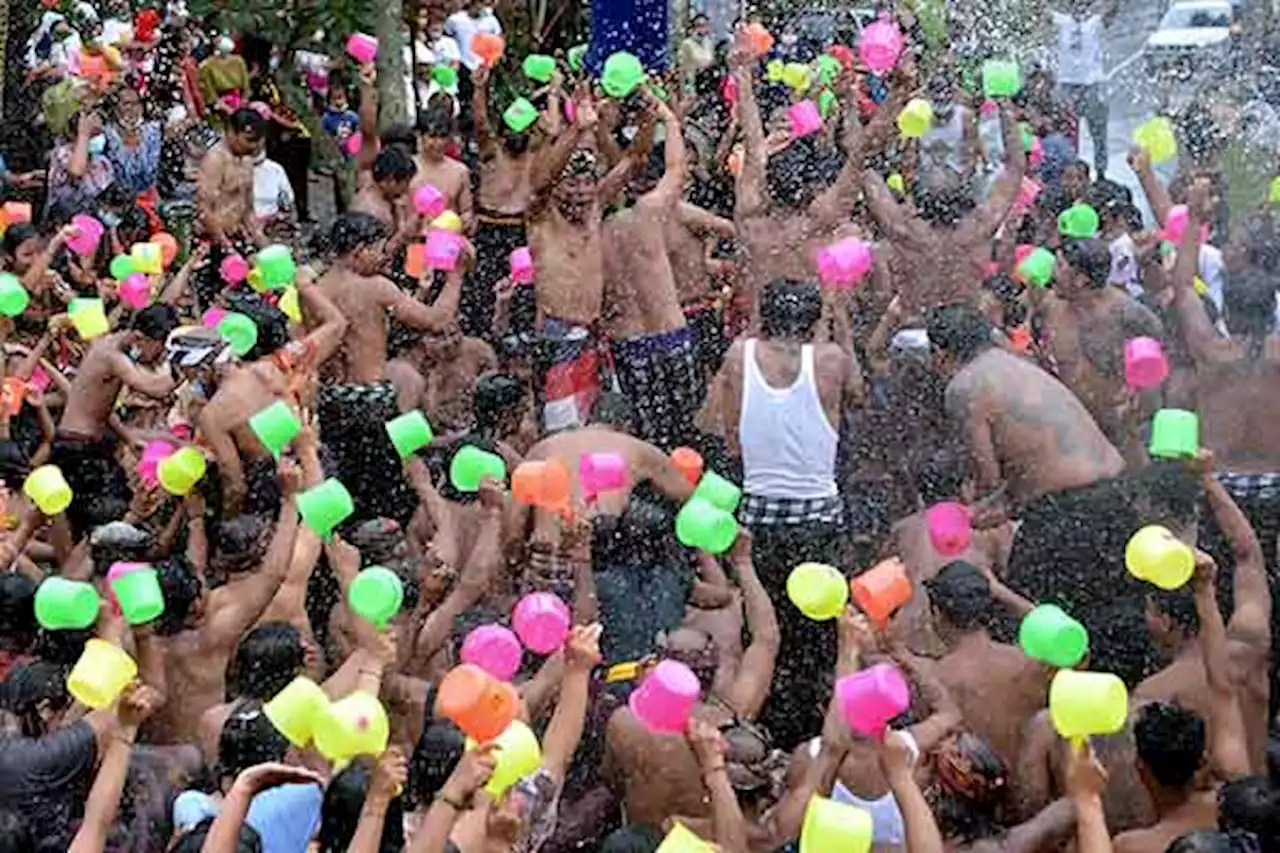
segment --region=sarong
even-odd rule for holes
[[[347,523],[390,517],[405,527],[413,515],[418,502],[403,473],[401,460],[384,429],[384,423],[398,415],[394,385],[387,381],[367,384],[349,384],[325,387],[320,390],[317,412],[325,445],[332,454],[337,476],[352,495],[355,511]]]

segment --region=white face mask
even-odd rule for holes
[[[222,36],[217,43],[217,51],[222,55],[228,55],[234,51],[234,42],[230,37]]]
[[[103,134],[98,134],[91,137],[88,142],[88,151],[90,155],[100,155],[105,151],[106,139]]]

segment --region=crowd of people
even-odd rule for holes
[[[1000,44],[929,51],[909,10],[890,10],[878,23],[894,57],[873,67],[855,45],[813,45],[745,20],[719,45],[698,17],[670,75],[627,80],[625,55],[591,79],[577,54],[496,59],[504,26],[482,3],[424,13],[410,57],[417,123],[394,122],[380,106],[378,70],[358,38],[350,56],[288,51],[186,14],[112,3],[47,9],[27,45],[24,84],[52,143],[26,172],[0,165],[0,369],[0,851],[226,851],[611,851],[1035,851],[1215,853],[1280,850],[1280,741],[1273,741],[1273,584],[1280,531],[1280,445],[1268,425],[1280,399],[1280,244],[1271,209],[1229,210],[1222,155],[1234,128],[1205,103],[1170,121],[1178,174],[1166,186],[1154,171],[1168,144],[1134,147],[1128,162],[1155,222],[1107,169],[1101,35],[1116,6],[1073,0],[1054,13],[1057,62],[985,91],[980,61],[1000,57]],[[1116,725],[1079,732],[1063,722],[1058,677],[1106,672],[1125,688]],[[1087,655],[1067,665],[1031,650],[1018,626],[1047,604],[1088,637]],[[885,726],[862,731],[846,685],[891,670],[910,693]],[[1126,551],[1153,525],[1191,577],[1160,586],[1141,579]],[[460,705],[458,683],[483,677],[509,715],[495,742]],[[847,586],[872,572],[905,577],[910,594],[879,614]],[[529,642],[518,623],[528,600],[570,614],[554,643]],[[646,711],[676,671],[697,680],[674,729]],[[337,143],[333,217],[319,200],[314,133]],[[281,711],[307,686],[325,695],[304,737]],[[354,706],[361,748],[343,753],[320,733]],[[835,575],[835,606],[816,614],[795,579]],[[499,785],[516,754],[511,728],[534,732],[536,761]],[[520,634],[507,671],[478,648]],[[1177,449],[1156,438],[1164,421],[1195,425]],[[958,536],[939,538],[936,508],[961,509]],[[1094,166],[1079,159],[1079,117],[1098,141]],[[391,584],[396,603],[374,617],[367,590]],[[1135,380],[1135,340],[1160,375]]]

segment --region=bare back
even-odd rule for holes
[[[123,383],[112,366],[112,359],[120,350],[124,333],[117,333],[98,338],[91,345],[73,381],[58,428],[61,432],[95,438],[101,435],[106,426]]]
[[[614,338],[620,339],[675,330],[683,327],[685,323],[667,250],[665,235],[668,223],[677,218],[666,210],[642,201],[608,219],[603,226],[603,266],[607,289],[608,327]]]
[[[382,291],[395,286],[381,276],[365,277],[343,268],[333,266],[315,284],[348,321],[346,334],[335,358],[326,363],[325,372],[334,380],[341,383],[359,383],[380,382],[386,379],[387,343],[387,317]]]
[[[1262,355],[1255,359],[1243,354],[1234,361],[1201,363],[1197,369],[1196,396],[1201,422],[1201,442],[1214,452],[1217,466],[1223,471],[1235,473],[1280,473],[1280,432],[1274,428],[1280,421],[1280,340],[1267,339]]]

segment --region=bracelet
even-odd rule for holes
[[[434,801],[442,803],[449,807],[456,812],[462,812],[466,810],[466,806],[451,799],[445,792],[441,791],[435,796]]]
[[[380,668],[361,668],[357,671],[359,675],[370,675],[380,677],[384,676],[384,670]]]
[[[703,770],[702,777],[705,781],[712,775],[720,772],[724,772],[726,768],[724,763],[720,763],[716,765]]]

